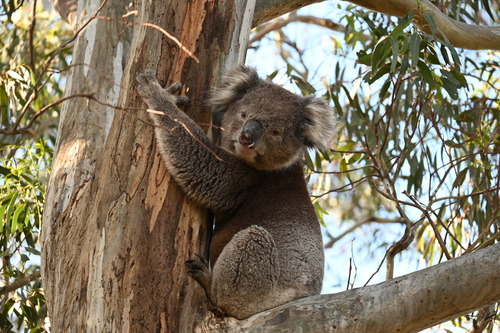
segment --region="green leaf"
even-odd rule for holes
[[[10,169],[2,166],[0,166],[0,173],[4,175],[5,176],[7,176],[11,174]]]
[[[372,54],[371,61],[372,71],[376,71],[380,65],[385,63],[386,58],[390,51],[388,45],[387,40],[388,36],[385,36],[380,39],[376,45]]]
[[[15,209],[15,204],[18,196],[18,192],[17,191],[12,193],[7,197],[10,197],[9,204],[8,202],[6,213],[4,214],[5,218],[4,219],[6,228],[11,228],[12,230],[11,223],[12,214]]]
[[[492,19],[494,22],[495,18],[491,10],[490,5],[488,0],[481,0],[481,2],[483,5],[483,6],[491,19]]]
[[[381,100],[385,99],[389,88],[390,88],[392,82],[391,82],[390,78],[388,78],[383,85],[380,91],[379,96]]]
[[[407,15],[403,17],[399,20],[398,24],[393,30],[391,33],[392,38],[393,37],[397,37],[401,35],[404,29],[408,27],[412,21],[414,15],[412,12]]]
[[[370,84],[374,83],[375,82],[380,78],[389,73],[389,66],[383,66],[369,79],[366,81]]]
[[[31,247],[25,247],[25,249],[26,251],[35,255],[39,255],[41,254],[40,251],[35,248]]]
[[[351,151],[353,147],[357,145],[357,144],[355,141],[351,140],[347,140],[343,142],[336,148],[337,151],[342,152]]]
[[[450,60],[448,54],[447,47],[446,49],[445,45],[441,44],[440,48],[441,52],[441,54],[446,64],[450,64]]]
[[[6,218],[4,217],[6,209],[7,209],[8,205],[4,205],[0,206],[0,233],[3,233],[4,227],[5,224],[6,226],[5,220],[6,222]]]
[[[398,61],[399,45],[397,40],[395,37],[391,36],[389,39],[391,43],[392,50],[391,69],[391,73],[393,73],[395,72]]]
[[[424,62],[420,61],[418,62],[418,66],[421,75],[424,80],[431,88],[435,86],[435,81],[432,74],[431,70],[429,68]]]
[[[19,204],[14,213],[12,219],[11,232],[14,233],[18,227],[19,223],[18,221],[19,215],[23,212],[24,212],[26,205],[24,204]]]
[[[362,50],[361,50],[356,53],[358,57],[358,62],[367,66],[370,66],[371,64],[372,54],[367,54],[366,51]]]
[[[458,173],[457,177],[453,183],[453,188],[456,188],[461,186],[465,180],[466,177],[469,170],[469,168],[465,168]]]
[[[443,78],[442,76],[441,80],[444,88],[446,90],[450,97],[451,98],[455,100],[458,99],[458,95],[457,86],[452,82],[446,78]]]
[[[434,35],[435,37],[438,30],[435,23],[433,16],[428,12],[426,12],[423,14],[423,18],[426,20],[429,25],[431,29],[433,37]]]
[[[324,227],[326,227],[326,225],[324,219],[324,215],[329,215],[327,211],[321,207],[318,201],[315,201],[313,205],[314,205],[315,210],[321,225]]]
[[[417,66],[419,59],[421,36],[416,32],[414,32],[411,37],[410,42],[410,51],[412,66],[415,67]]]
[[[300,77],[293,75],[290,76],[293,81],[301,91],[302,93],[303,94],[307,96],[312,94],[316,92],[316,89],[309,83]]]

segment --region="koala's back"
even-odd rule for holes
[[[247,194],[246,200],[233,212],[216,221],[216,227],[211,246],[211,262],[215,263],[214,276],[218,270],[231,271],[241,280],[236,284],[226,285],[218,283],[213,295],[217,304],[221,304],[229,313],[242,318],[254,313],[300,298],[321,293],[324,257],[319,223],[308,194],[301,162],[297,162],[292,166],[284,170],[260,173],[261,180]],[[260,252],[264,256],[258,259],[259,265],[255,268],[261,273],[268,271],[276,283],[267,285],[267,296],[262,285],[269,280],[259,282],[254,274],[247,272],[253,268],[216,267],[222,264],[226,265],[231,262],[242,262],[239,258],[228,258],[229,254],[222,260],[218,260],[223,250],[235,237],[249,230],[255,231],[256,226],[268,233],[270,246],[266,246],[267,238],[255,240],[256,246],[250,249],[246,248],[231,253],[235,254]],[[237,304],[224,304],[223,297]],[[276,251],[269,255],[265,253],[271,247]],[[259,286],[256,290],[246,285]]]

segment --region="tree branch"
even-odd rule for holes
[[[9,293],[15,290],[25,286],[29,284],[31,282],[40,278],[40,271],[37,271],[33,273],[12,283],[12,284],[2,287],[0,287],[0,295],[8,294]]]
[[[217,332],[266,332],[270,331],[291,332],[348,332],[352,333],[371,332],[416,332],[500,301],[500,243],[487,248],[414,273],[393,279],[379,284],[328,295],[320,295],[301,299],[255,315],[243,321],[227,318],[223,320],[211,318],[196,332],[214,332],[213,328],[217,327]]]
[[[271,20],[277,17],[293,11],[303,7],[310,4],[320,2],[324,0],[257,0],[256,3],[254,15],[252,23],[252,27],[255,27],[263,23]]]
[[[334,237],[332,236],[329,241],[325,244],[325,248],[330,248],[338,241],[358,228],[366,224],[373,223],[382,223],[380,224],[391,223],[404,224],[404,220],[401,218],[389,219],[372,216],[370,216],[354,224],[339,235]]]
[[[436,36],[444,39],[448,39],[453,46],[466,49],[487,49],[500,50],[500,27],[492,26],[482,26],[460,22],[449,17],[438,9],[434,4],[427,0],[389,0],[385,1],[369,0],[349,0],[351,3],[362,6],[371,10],[393,16],[402,17],[411,12],[415,13],[415,23],[419,25],[425,32],[431,33],[430,27],[423,15],[428,13],[433,19],[437,27],[446,37],[440,36]]]
[[[299,22],[303,23],[312,24],[335,31],[339,32],[343,32],[345,31],[344,27],[336,23],[331,20],[307,15],[297,15],[297,11],[295,11],[281,18],[274,20],[263,25],[252,37],[249,41],[249,45],[263,38],[267,34],[272,31],[278,30],[293,22]]]

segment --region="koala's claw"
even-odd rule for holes
[[[186,106],[190,104],[190,99],[188,97],[184,96],[176,96],[175,98],[175,102],[177,106]]]
[[[182,83],[178,82],[175,82],[167,88],[167,91],[171,94],[176,94],[180,92],[182,88]]]
[[[194,254],[199,258],[195,259],[190,259],[184,262],[192,271],[209,271],[209,267],[208,262],[206,259],[201,256],[197,254]]]
[[[151,99],[158,99],[158,96],[162,96],[168,100],[172,101],[174,103],[178,106],[187,106],[190,102],[189,98],[185,96],[175,96],[180,92],[182,88],[182,84],[178,82],[171,85],[166,89],[163,89],[157,80],[155,71],[151,69],[147,69],[142,73],[136,72],[136,80],[138,83],[137,90],[142,97],[148,100]]]
[[[176,82],[169,86],[166,90],[169,94],[174,95],[179,94],[182,88],[182,83],[178,82]],[[188,97],[184,96],[175,96],[175,104],[178,106],[186,106],[190,103],[190,99]]]
[[[194,278],[201,284],[208,294],[210,294],[211,284],[211,272],[207,260],[197,254],[198,259],[192,259],[185,261],[185,263],[189,269],[187,273]]]

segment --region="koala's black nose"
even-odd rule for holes
[[[248,148],[253,149],[257,141],[263,133],[264,129],[262,125],[259,121],[255,120],[248,120],[244,125],[239,137],[239,142]]]

